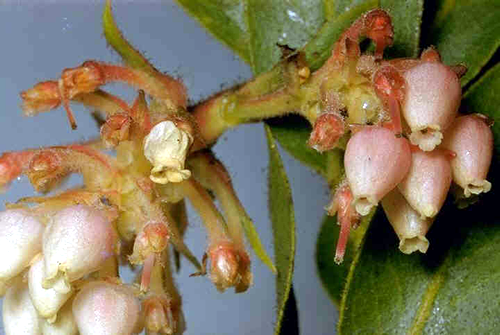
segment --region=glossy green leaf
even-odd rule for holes
[[[498,64],[491,69],[478,81],[473,85],[470,88],[465,95],[464,98],[463,104],[466,108],[468,112],[474,112],[481,113],[488,116],[493,119],[494,123],[492,128],[494,136],[496,150],[498,155],[500,152],[500,95],[500,64]]]
[[[332,14],[320,29],[317,34],[304,48],[304,52],[308,63],[312,70],[317,70],[330,56],[334,44],[343,32],[346,29],[358,18],[364,13],[371,9],[378,7],[380,1],[376,0],[370,0],[366,1],[343,1],[345,4],[338,4],[336,8],[332,9]]]
[[[430,249],[426,255],[417,254],[407,255],[401,253],[397,247],[399,241],[381,212],[371,224],[361,256],[356,267],[352,272],[342,301],[339,328],[340,332],[347,334],[354,332],[376,334],[421,334],[494,333],[499,325],[500,299],[500,224],[496,215],[486,216],[484,208],[491,206],[491,202],[469,210],[457,210],[453,205],[449,206],[440,214],[428,236],[431,243]],[[490,195],[488,199],[493,200],[494,195]]]
[[[403,57],[414,57],[418,56],[419,50],[421,26],[423,10],[423,0],[380,0],[380,7],[388,11],[391,16],[394,29],[394,39],[393,46],[387,49],[384,56],[390,58]]]
[[[274,241],[275,255],[275,262],[278,273],[276,277],[277,291],[277,317],[275,333],[280,335],[282,327],[285,327],[284,321],[289,320],[291,317],[285,317],[285,312],[291,308],[285,308],[290,297],[294,264],[295,248],[295,217],[290,186],[276,143],[269,127],[265,124],[265,128],[269,150],[269,203]]]
[[[436,15],[431,29],[425,39],[425,46],[435,45],[441,54],[444,63],[451,65],[461,63],[467,66],[468,71],[461,81],[463,87],[477,75],[493,55],[500,45],[500,6],[498,0],[441,0],[437,2],[439,10]]]

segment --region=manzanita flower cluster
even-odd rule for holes
[[[225,130],[238,124],[293,112],[303,115],[314,126],[308,144],[320,152],[344,148],[345,180],[338,185],[328,211],[337,214],[341,229],[335,261],[342,262],[350,230],[380,202],[401,241],[402,252],[427,251],[428,245],[425,235],[444,202],[452,181],[462,190],[462,197],[468,198],[490,190],[491,185],[486,179],[492,155],[492,136],[487,118],[478,114],[457,116],[461,98],[459,78],[466,71],[463,66],[447,66],[441,63],[438,52],[432,48],[425,50],[420,59],[383,60],[383,49],[392,43],[393,33],[390,17],[381,9],[370,11],[354,22],[333,47],[332,56],[319,70],[312,72],[299,51],[287,56],[272,70],[248,83],[223,92],[195,106],[188,106],[186,90],[182,82],[158,71],[124,39],[114,22],[108,0],[103,16],[105,35],[109,43],[123,58],[125,65],[114,65],[90,60],[77,67],[64,70],[58,79],[42,82],[21,93],[24,113],[32,115],[63,106],[73,129],[78,126],[69,104],[79,103],[97,111],[96,117],[101,123],[99,139],[83,143],[4,153],[0,158],[0,184],[5,186],[22,174],[27,176],[37,192],[46,193],[57,190],[68,174],[80,173],[85,185],[48,196],[23,198],[0,214],[0,247],[8,257],[0,265],[0,291],[4,296],[3,315],[6,334],[133,334],[145,329],[147,334],[181,334],[185,328],[181,297],[172,276],[171,253],[182,254],[198,269],[194,276],[207,274],[220,292],[233,287],[237,293],[246,291],[252,283],[251,262],[244,240],[245,234],[261,260],[275,270],[231,184],[230,176],[222,163],[208,149]],[[200,264],[182,240],[187,224],[184,198],[190,201],[201,217],[208,235],[208,246]],[[103,86],[112,82],[123,82],[137,89],[137,97],[131,104],[103,90]],[[118,273],[119,261],[142,268],[135,283],[122,283]],[[375,44],[374,54],[362,54],[359,44],[361,37],[369,37]],[[103,153],[110,149],[116,149],[116,157]],[[214,204],[213,195],[219,201],[221,210]]]

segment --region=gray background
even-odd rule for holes
[[[70,131],[64,111],[60,109],[31,118],[22,117],[18,93],[40,81],[58,78],[62,69],[76,66],[88,59],[119,63],[119,58],[107,47],[101,31],[100,18],[102,7],[102,1],[0,1],[0,151],[61,144],[89,139],[99,134],[86,109],[74,106],[78,127],[78,131]],[[123,1],[115,1],[115,16],[126,37],[161,70],[181,77],[187,85],[191,101],[197,101],[221,89],[251,77],[250,68],[208,34],[171,1]],[[275,317],[275,279],[268,269],[253,256],[254,285],[247,293],[238,295],[230,291],[220,295],[207,278],[188,278],[193,269],[186,261],[176,279],[183,298],[183,307],[187,322],[187,334],[272,334]],[[316,237],[328,198],[328,191],[323,180],[283,152],[283,157],[293,191],[297,223],[297,252],[294,282],[299,311],[301,334],[333,334],[338,316],[336,309],[326,295],[317,276],[314,258]],[[262,124],[244,125],[225,134],[215,146],[215,152],[230,170],[237,193],[256,225],[268,252],[273,253],[269,218],[267,211],[267,151]],[[199,218],[192,212],[186,242],[200,258],[206,246],[206,240]],[[20,178],[0,199],[2,203],[35,194],[25,178]],[[114,84],[110,90],[124,95],[130,101],[134,96],[133,90]],[[71,177],[71,183],[79,183],[79,177]]]

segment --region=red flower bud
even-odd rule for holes
[[[211,279],[219,291],[223,291],[230,287],[235,287],[235,292],[240,293],[246,291],[252,283],[252,274],[250,270],[250,260],[245,251],[238,249],[230,242],[221,242],[221,243],[214,245],[209,248],[208,255],[210,259],[211,275]]]
[[[308,145],[319,152],[323,152],[332,149],[336,147],[340,138],[344,135],[344,121],[342,117],[337,113],[333,112],[325,112],[320,115],[317,119],[315,123],[308,142]]]
[[[411,154],[410,147],[406,139],[397,137],[388,129],[376,126],[371,127],[369,126],[363,128],[352,136],[347,145],[344,160],[346,175],[348,181],[354,198],[353,204],[360,215],[367,215],[374,206],[404,178],[408,171],[411,163]]]

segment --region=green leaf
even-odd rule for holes
[[[327,171],[327,154],[321,154],[307,145],[311,130],[310,124],[304,119],[298,116],[289,116],[284,123],[282,119],[272,119],[267,122],[268,126],[270,127],[274,137],[278,140],[282,147],[290,153],[294,158],[307,165],[317,172],[322,175],[326,175]]]
[[[426,39],[426,46],[431,44],[436,46],[442,57],[444,63],[451,65],[462,63],[467,66],[468,72],[461,80],[463,87],[474,78],[493,55],[500,45],[500,8],[498,0],[440,0],[438,4],[438,11],[433,25]]]
[[[275,256],[275,262],[278,273],[276,277],[277,287],[277,310],[278,314],[276,323],[275,334],[281,334],[287,303],[290,297],[294,264],[295,248],[295,217],[291,192],[290,185],[273,136],[269,127],[265,124],[265,128],[269,150],[269,202],[274,240]]]
[[[488,116],[493,119],[494,123],[492,130],[494,135],[495,145],[497,155],[500,154],[500,94],[499,96],[500,88],[500,64],[498,64],[491,69],[478,81],[473,85],[470,88],[467,92],[464,97],[463,103],[469,112],[474,112],[481,113]]]
[[[341,1],[343,5],[339,4],[332,14],[320,29],[313,39],[304,47],[304,51],[307,62],[313,71],[318,69],[330,57],[333,46],[345,29],[346,29],[358,18],[364,13],[369,10],[378,7],[380,1],[374,0],[370,0],[366,1],[353,1],[353,7],[350,7],[350,1]]]
[[[131,67],[136,69],[140,69],[153,75],[156,75],[157,71],[142,54],[138,51],[124,38],[117,25],[112,15],[111,0],[106,0],[104,10],[102,15],[103,25],[103,30],[106,40],[110,45],[122,58],[125,63]]]
[[[423,9],[423,0],[404,1],[400,0],[380,0],[380,7],[388,11],[392,18],[392,22],[394,27],[394,39],[393,46],[387,49],[384,56],[389,58],[404,57],[417,57],[419,52],[420,37]]]
[[[248,28],[247,23],[247,16],[245,2],[237,0],[176,0],[190,15],[198,20],[200,24],[204,27],[219,40],[226,44],[232,50],[240,56],[245,62],[250,62],[250,47],[247,32]]]
[[[500,298],[500,220],[490,211],[490,216],[485,215],[495,196],[490,194],[489,201],[468,210],[458,210],[452,205],[448,206],[441,212],[428,236],[431,245],[426,255],[418,254],[406,255],[397,250],[398,241],[395,234],[383,215],[379,215],[374,219],[368,232],[361,256],[356,267],[351,272],[348,284],[342,300],[339,327],[340,333],[401,334],[425,334],[494,333],[499,326]]]
[[[257,231],[253,222],[249,216],[246,213],[243,208],[241,208],[240,215],[240,220],[245,233],[245,235],[253,250],[256,255],[264,264],[268,266],[273,273],[277,273],[276,267],[274,265],[270,257],[267,253],[261,241]]]

